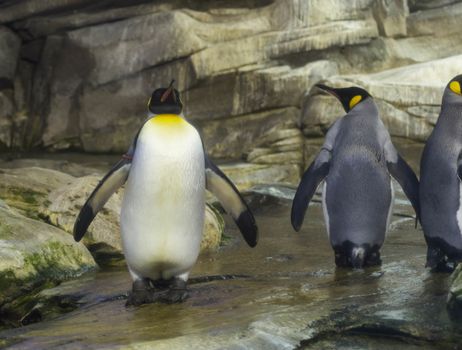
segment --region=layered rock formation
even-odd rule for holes
[[[259,165],[276,163],[284,172],[291,173],[294,165],[300,171],[312,157],[318,143],[313,137],[322,135],[333,120],[341,114],[338,104],[311,88],[320,80],[339,85],[359,84],[369,89],[377,98],[387,125],[393,135],[425,140],[434,124],[443,87],[452,76],[461,71],[460,57],[454,56],[462,52],[458,23],[462,9],[462,2],[445,0],[408,1],[404,0],[309,1],[289,0],[216,1],[195,2],[185,0],[149,2],[145,1],[29,0],[19,2],[2,0],[0,8],[0,143],[3,148],[27,149],[36,147],[57,150],[71,149],[92,152],[124,152],[146,115],[146,101],[153,88],[166,85],[173,77],[183,95],[186,116],[200,129],[211,157],[250,162]]]

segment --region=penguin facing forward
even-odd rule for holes
[[[148,104],[149,111],[154,115],[144,122],[127,154],[105,175],[85,203],[76,220],[73,233],[76,241],[81,240],[92,220],[114,192],[127,181],[120,216],[123,249],[128,269],[133,280],[132,291],[129,295],[127,305],[137,305],[150,302],[161,301],[169,303],[180,302],[187,298],[187,282],[189,274],[198,257],[204,224],[205,194],[206,189],[214,193],[225,209],[233,218],[249,246],[253,247],[257,244],[258,230],[254,217],[236,187],[205,154],[199,132],[182,116],[182,105],[178,91],[172,87],[173,80],[169,87],[155,90]]]
[[[335,96],[342,104],[347,114],[335,122],[327,132],[323,146],[312,163],[303,175],[293,201],[291,216],[292,225],[296,231],[300,230],[309,203],[319,184],[323,181],[323,211],[328,235],[335,254],[335,264],[340,267],[349,266],[355,268],[381,264],[380,254],[379,250],[383,244],[392,213],[393,191],[390,175],[397,180],[410,200],[418,217],[419,213],[418,182],[416,175],[399,154],[392,143],[389,133],[380,118],[376,104],[368,92],[358,87],[334,88],[319,84],[317,87]]]
[[[422,212],[421,220],[425,238],[428,246],[426,266],[436,271],[452,271],[458,262],[462,261],[462,189],[461,185],[462,173],[462,96],[461,91],[462,75],[458,75],[449,82],[444,91],[440,114],[434,129],[426,143],[421,160],[420,204]]]

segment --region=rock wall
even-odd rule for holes
[[[146,102],[153,88],[166,85],[174,77],[183,96],[186,116],[200,129],[211,157],[247,161],[259,164],[274,163],[302,168],[313,143],[341,113],[338,103],[311,88],[320,81],[338,85],[358,84],[367,88],[377,99],[385,121],[393,135],[424,141],[434,125],[443,88],[449,79],[462,71],[460,28],[462,2],[446,0],[325,0],[149,1],[28,0],[18,1],[0,1],[0,142],[1,148],[64,150],[70,149],[91,152],[124,152],[146,114]]]

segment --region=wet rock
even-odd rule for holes
[[[444,310],[447,292],[447,274],[431,274],[424,268],[425,256],[425,242],[422,234],[416,234],[412,223],[403,223],[388,235],[382,250],[383,266],[360,270],[336,269],[322,220],[322,211],[319,205],[309,207],[309,217],[299,234],[295,234],[289,224],[290,206],[269,204],[262,206],[256,217],[264,237],[255,249],[250,249],[242,242],[201,256],[194,269],[189,284],[190,298],[182,304],[174,305],[151,304],[138,308],[125,308],[124,296],[130,287],[130,279],[126,270],[99,271],[40,293],[40,300],[64,300],[77,308],[55,319],[53,314],[47,315],[46,311],[58,310],[51,306],[47,309],[38,305],[35,316],[43,315],[45,322],[0,332],[0,345],[15,349],[61,349],[65,343],[78,348],[131,347],[164,349],[181,348],[201,348],[208,349],[227,348],[272,349],[381,348],[385,345],[398,349],[441,348],[457,348],[461,340],[460,327],[449,321]],[[238,234],[237,229],[230,227],[231,234]]]
[[[77,276],[91,269],[96,268],[96,264],[88,250],[81,244],[76,243],[70,235],[57,228],[41,222],[27,218],[9,208],[0,207],[0,241],[2,248],[0,252],[0,314],[7,315],[17,315],[17,308],[10,303],[19,296],[48,282],[56,282]]]
[[[259,185],[252,187],[245,192],[245,198],[247,202],[251,208],[258,208],[262,206],[283,205],[291,205],[293,199],[295,195],[296,190],[295,186],[285,186],[274,184],[276,185]]]
[[[239,163],[234,163],[232,164],[220,165],[220,169],[236,184],[240,191],[243,191],[259,184],[272,184],[276,183],[285,184],[298,184],[300,177],[300,166],[295,164],[261,164]]]

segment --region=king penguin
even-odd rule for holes
[[[457,262],[462,261],[462,189],[461,185],[462,173],[462,95],[461,91],[462,75],[458,75],[449,82],[444,91],[440,114],[434,129],[426,143],[421,160],[420,202],[422,213],[421,220],[425,238],[428,246],[426,266],[436,271],[451,271]]]
[[[198,257],[204,224],[205,202],[205,189],[211,191],[221,203],[223,207],[233,218],[249,246],[257,246],[258,230],[254,217],[235,186],[209,158],[204,151],[202,142],[198,132],[185,118],[182,113],[182,105],[179,92],[172,87],[173,81],[168,88],[161,88],[154,91],[148,104],[148,109],[152,114],[144,123],[138,132],[129,150],[99,183],[82,208],[76,220],[73,233],[76,241],[80,241],[86,232],[92,220],[114,192],[126,182],[120,217],[123,250],[128,268],[133,281],[132,289],[126,305],[137,305],[150,302],[161,301],[169,303],[180,302],[187,298],[187,282],[190,272]]]
[[[300,230],[309,203],[319,184],[323,181],[323,210],[328,235],[335,254],[335,262],[337,266],[346,266],[357,268],[381,264],[379,248],[382,246],[392,213],[393,191],[390,175],[397,180],[410,200],[418,216],[419,211],[418,182],[416,175],[395,149],[388,132],[380,118],[376,104],[368,92],[358,87],[333,88],[320,84],[317,87],[335,96],[342,104],[347,114],[335,122],[327,132],[323,146],[312,163],[303,175],[293,201],[291,216],[292,225],[296,231]]]

